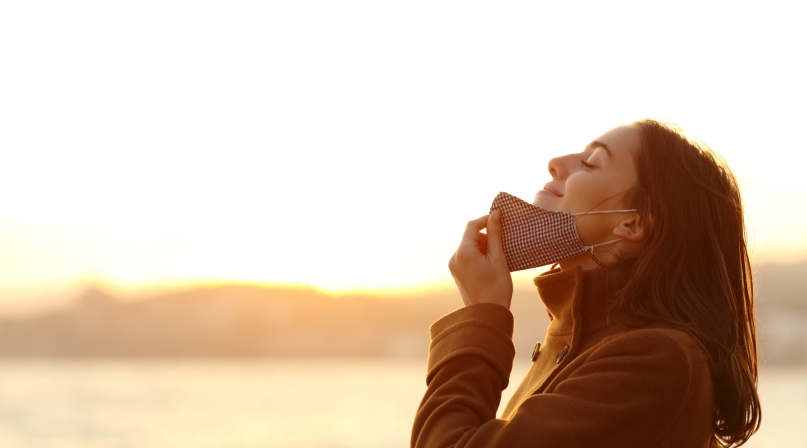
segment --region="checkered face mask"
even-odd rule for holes
[[[621,238],[590,246],[583,245],[579,238],[575,224],[576,216],[587,214],[632,212],[637,210],[609,210],[574,213],[550,211],[526,202],[505,192],[500,192],[491,205],[491,213],[496,210],[501,210],[502,240],[504,253],[511,272],[547,265],[591,251],[592,255],[595,247],[620,241]]]

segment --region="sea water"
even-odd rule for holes
[[[0,360],[0,447],[86,448],[107,447],[161,447],[386,448],[408,448],[412,420],[425,388],[425,359],[308,360],[5,360]],[[763,409],[763,429],[749,441],[748,447],[802,447],[800,427],[807,416],[807,368],[765,368],[760,385]],[[502,402],[506,403],[529,364],[517,363]]]

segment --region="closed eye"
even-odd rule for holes
[[[581,160],[581,162],[585,169],[590,170],[596,167],[590,164],[583,160]]]

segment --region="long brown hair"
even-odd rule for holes
[[[644,223],[642,249],[638,258],[622,263],[624,269],[617,269],[618,307],[629,315],[637,318],[666,321],[686,331],[698,340],[708,354],[715,392],[712,447],[743,445],[759,427],[761,418],[760,405],[756,389],[758,377],[756,331],[751,269],[747,251],[743,208],[737,182],[725,163],[706,146],[689,141],[678,128],[652,120],[635,121],[642,137],[642,148],[636,155],[638,185],[626,199],[639,213]]]

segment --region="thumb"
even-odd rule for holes
[[[501,212],[502,211],[496,210],[489,216],[487,226],[487,254],[492,257],[497,258],[501,258],[504,256],[502,239]]]

